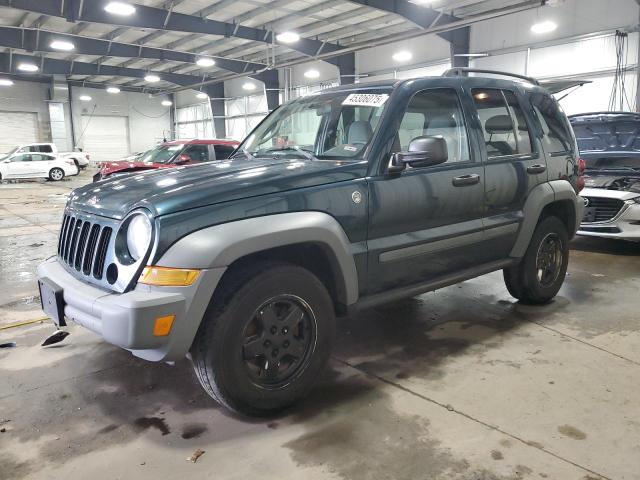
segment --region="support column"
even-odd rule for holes
[[[339,79],[341,85],[351,84],[355,83],[355,53],[351,52],[340,56],[335,59],[336,61],[335,63],[338,68],[339,72]]]
[[[221,139],[226,138],[225,107],[225,97],[224,82],[219,83],[204,85],[203,90],[209,97],[213,119],[216,138]]]
[[[274,69],[275,70],[268,70],[257,75],[253,75],[252,78],[264,82],[268,109],[270,113],[280,105],[280,100],[279,96],[280,92],[280,88],[278,71]]]
[[[469,57],[456,57],[457,54],[466,54],[470,53],[470,27],[464,27],[450,32],[450,49],[451,65],[453,68],[458,67],[469,67]]]

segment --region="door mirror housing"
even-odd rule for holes
[[[391,164],[389,168],[390,173],[398,172],[404,170],[407,164],[413,168],[421,168],[438,165],[444,163],[448,160],[448,150],[446,140],[441,136],[421,136],[412,139],[408,147],[408,151],[399,152],[392,154]]]
[[[175,159],[175,164],[183,164],[188,162],[192,159],[191,158],[189,155],[185,154],[180,154],[176,160]]]

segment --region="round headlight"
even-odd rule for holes
[[[150,221],[146,215],[142,214],[135,214],[130,220],[127,228],[126,237],[127,247],[130,255],[135,262],[144,256],[148,249],[151,241],[152,226]]]

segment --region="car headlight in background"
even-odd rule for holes
[[[631,200],[638,204],[640,204],[640,196],[636,197]]]
[[[151,236],[152,230],[151,223],[147,216],[141,213],[133,215],[129,220],[126,233],[126,243],[129,254],[134,261],[137,261],[145,255],[149,247],[151,240]]]

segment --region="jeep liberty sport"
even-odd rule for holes
[[[66,206],[56,255],[39,266],[38,273],[43,309],[59,326],[71,321],[92,330],[111,343],[149,361],[172,361],[189,355],[202,386],[214,399],[235,411],[258,415],[285,407],[307,394],[329,359],[337,318],[355,310],[433,290],[501,269],[510,294],[523,302],[541,304],[552,300],[564,281],[569,256],[568,241],[575,235],[584,206],[577,194],[581,174],[574,135],[555,99],[532,79],[509,80],[466,76],[458,69],[444,76],[341,86],[293,100],[272,112],[247,137],[230,159],[100,181],[74,190]]]

